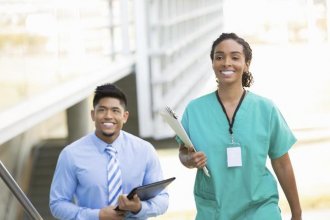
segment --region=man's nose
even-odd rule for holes
[[[109,109],[105,111],[105,117],[108,118],[112,118],[113,115],[111,109]]]

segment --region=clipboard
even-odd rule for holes
[[[133,188],[127,196],[128,199],[133,199],[134,195],[137,194],[141,201],[144,201],[152,198],[156,196],[163,190],[171,183],[176,179],[176,177],[172,177],[170,178],[152,183],[145,185]],[[116,210],[120,210],[118,205],[115,209]]]
[[[179,138],[183,141],[185,146],[188,147],[192,147],[196,153],[196,150],[193,145],[189,137],[185,131],[182,125],[179,121],[177,116],[171,108],[167,106],[168,107],[165,107],[164,111],[160,112],[160,113],[163,118],[173,130]],[[211,177],[207,167],[205,165],[202,169],[206,176]]]

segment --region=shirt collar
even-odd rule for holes
[[[96,147],[100,153],[102,153],[106,150],[105,149],[109,144],[105,142],[96,136],[95,132],[93,132],[92,135],[92,139]],[[118,137],[117,137],[113,143],[111,143],[112,147],[114,147],[117,151],[119,147],[121,142],[122,142],[123,136],[122,131],[120,131],[120,133]]]

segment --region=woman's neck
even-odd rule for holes
[[[240,100],[241,97],[244,91],[244,89],[242,86],[230,87],[224,87],[220,86],[219,88],[218,86],[218,94],[220,98],[223,103],[235,103]]]

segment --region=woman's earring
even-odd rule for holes
[[[217,87],[218,85],[219,87],[219,84],[220,82],[218,78],[216,78]]]

